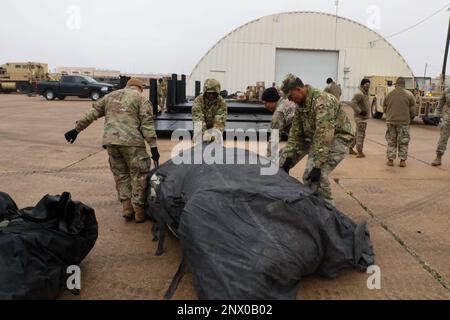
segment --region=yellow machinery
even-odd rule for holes
[[[18,90],[20,93],[27,94],[34,92],[38,81],[45,80],[49,80],[48,65],[43,63],[33,62],[10,62],[0,66],[0,92],[14,92]]]
[[[430,92],[431,84],[431,78],[415,77],[416,78],[406,77],[405,80],[406,84],[405,88],[414,94],[416,101],[416,115],[421,118],[424,123],[430,125],[437,125],[440,119],[433,115],[438,104],[441,92]],[[395,88],[395,82],[398,77],[388,76],[369,76],[367,77],[371,82],[371,87],[369,92],[372,118],[381,119],[383,116],[383,103],[387,94]],[[393,83],[390,85],[387,83],[389,82]]]

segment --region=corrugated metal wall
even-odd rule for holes
[[[194,80],[204,81],[219,71],[224,79],[222,87],[230,93],[238,91],[244,91],[248,85],[255,85],[257,81],[264,81],[268,88],[275,80],[275,54],[277,48],[313,50],[339,50],[338,81],[343,87],[343,100],[349,100],[357,88],[362,77],[373,75],[387,75],[411,77],[413,73],[404,59],[391,45],[378,34],[358,23],[344,18],[338,18],[336,42],[335,37],[336,16],[328,14],[313,12],[293,12],[267,16],[251,22],[238,28],[224,37],[212,48],[205,55],[194,68],[188,79],[187,90],[189,96],[194,94]]]

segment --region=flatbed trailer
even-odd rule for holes
[[[158,113],[157,105],[157,84],[155,79],[150,79],[150,100],[153,105],[155,128],[158,135],[170,135],[174,131],[178,129],[183,129],[192,132],[193,126],[191,112],[193,101],[186,100],[185,83],[185,75],[179,81],[177,75],[173,73],[172,79],[168,81],[167,109],[168,113]],[[241,129],[245,131],[252,129],[258,131],[264,129],[270,131],[270,127],[272,116],[270,112],[265,109],[263,104],[257,103],[247,103],[235,101],[227,101],[228,115],[225,131],[230,130]],[[200,82],[196,83],[196,96],[200,95]]]

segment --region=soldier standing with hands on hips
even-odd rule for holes
[[[358,158],[362,158],[366,156],[363,152],[364,141],[366,133],[367,125],[367,121],[369,117],[370,108],[369,103],[369,98],[370,80],[366,79],[362,79],[360,87],[352,99],[350,104],[354,112],[354,117],[356,125],[356,134],[355,139],[350,148],[350,154],[356,154]],[[353,149],[356,144],[357,154]]]

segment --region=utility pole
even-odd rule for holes
[[[447,35],[445,51],[444,59],[443,64],[442,75],[441,73],[442,78],[441,82],[442,90],[445,90],[445,84],[446,72],[448,53],[449,49],[450,35],[450,15],[449,17],[449,22]],[[449,10],[450,12],[450,7]]]
[[[424,79],[426,77],[427,69],[428,65],[426,62],[424,72]]]
[[[335,30],[335,38],[334,41],[335,39],[334,47],[336,51],[337,48],[337,35],[338,19],[338,14],[339,0],[335,0],[336,12],[335,16],[336,14]]]

